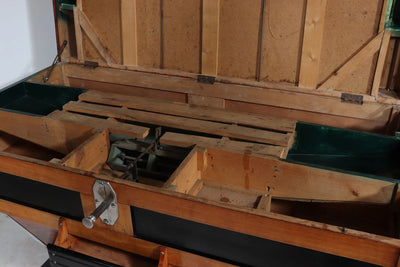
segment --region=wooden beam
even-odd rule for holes
[[[74,113],[63,111],[57,110],[46,116],[50,118],[57,120],[71,123],[75,124],[84,125],[99,130],[104,130],[108,129],[111,132],[119,134],[126,135],[139,138],[145,138],[148,134],[150,129],[146,127],[138,126],[130,124],[98,118],[94,117],[86,116]]]
[[[79,19],[81,27],[84,31],[99,53],[107,63],[116,63],[116,62],[107,46],[105,44],[104,40],[101,39],[99,35],[95,30],[93,26],[87,17],[84,12],[83,12],[78,9],[76,9],[79,14]]]
[[[124,106],[128,108],[155,112],[205,120],[232,123],[243,125],[255,126],[259,128],[270,129],[285,132],[293,132],[296,124],[295,120],[290,120],[277,117],[267,116],[250,113],[230,111],[209,107],[193,106],[183,103],[171,102],[163,100],[117,94],[100,92],[94,90],[81,94],[79,97],[80,100],[89,102],[112,105],[115,106]]]
[[[391,107],[385,103],[378,102],[371,96],[364,96],[365,101],[363,105],[357,105],[345,103],[340,103],[340,92],[334,91],[320,91],[316,90],[308,91],[304,89],[300,93],[298,88],[292,91],[291,87],[278,86],[262,88],[249,85],[241,85],[226,83],[217,83],[210,85],[197,83],[194,79],[134,71],[122,70],[101,67],[91,70],[78,65],[73,65],[69,64],[67,70],[67,76],[86,80],[117,84],[131,85],[143,88],[159,89],[160,92],[165,91],[194,94],[245,102],[288,108],[292,110],[303,110],[321,113],[341,116],[379,121],[387,121],[391,111]],[[378,101],[385,101],[385,98],[379,98]]]
[[[259,144],[222,139],[212,138],[193,135],[183,134],[177,133],[167,132],[160,138],[160,142],[163,144],[175,146],[186,147],[192,147],[196,145],[206,148],[213,148],[226,151],[243,154],[251,155],[263,158],[264,157],[271,157],[271,156],[279,158],[283,157],[285,150],[286,149],[280,146],[275,146]]]
[[[136,9],[136,0],[121,0],[121,19],[122,41],[122,47],[123,65],[130,65],[137,66],[137,25],[136,18],[137,20]]]
[[[73,9],[74,21],[75,32],[77,51],[77,58],[80,60],[84,60],[83,38],[82,32],[81,23],[80,17],[81,11],[77,6],[76,7],[75,5]]]
[[[380,48],[379,55],[375,71],[373,83],[371,91],[371,95],[375,97],[378,97],[381,82],[387,54],[389,46],[389,44],[391,36],[391,32],[387,30],[385,30],[383,36]]]
[[[220,0],[203,0],[202,7],[203,5],[202,20],[202,59],[201,64],[202,70],[202,74],[212,76],[217,76],[218,70],[218,55],[219,33],[219,27],[220,5]]]
[[[0,130],[14,136],[58,152],[65,154],[70,152],[93,134],[92,128],[82,125],[78,125],[60,121],[44,117],[39,117],[31,116],[15,113],[0,111]]]
[[[69,102],[62,108],[69,111],[89,114],[110,117],[124,120],[142,122],[185,130],[194,131],[235,138],[263,143],[283,146],[287,146],[291,138],[291,134],[285,134],[241,126],[194,119],[148,112],[108,106],[79,102]]]
[[[377,51],[378,52],[382,42],[383,32],[381,32],[369,42],[357,53],[349,60],[338,70],[331,75],[318,89],[334,90],[338,90],[341,84],[345,82],[348,77],[355,71],[366,61],[371,59]]]
[[[110,181],[118,196],[118,202],[124,204],[138,207],[225,229],[306,248],[363,261],[382,266],[395,266],[400,250],[400,240],[357,231],[340,227],[298,219],[272,213],[262,213],[255,210],[246,210],[222,204],[210,204],[194,197],[158,189],[123,180],[108,178],[103,176],[99,179]],[[149,257],[158,257],[158,253],[153,253],[158,247],[152,243],[108,230],[94,228],[89,231],[78,221],[68,220],[69,233],[90,240]],[[78,174],[73,170],[66,172],[38,163],[31,163],[8,157],[4,157],[0,152],[0,170],[12,174],[16,172],[23,173],[22,177],[32,176],[35,180],[42,179],[45,174],[49,183],[70,181]],[[58,217],[54,215],[18,205],[4,200],[0,200],[0,211],[7,214],[47,225],[51,224],[53,228],[58,228]],[[83,174],[79,180],[80,187],[75,191],[90,190],[95,178]],[[189,260],[182,255],[181,260]],[[182,261],[177,264],[170,262],[175,265],[182,265]],[[191,266],[192,262],[185,261]],[[210,266],[203,262],[203,266]]]
[[[308,0],[307,2],[306,16],[304,28],[304,34],[302,48],[302,52],[300,68],[299,86],[309,88],[317,88],[318,82],[320,60],[322,48],[322,44],[324,35],[324,26],[327,0]]]
[[[382,8],[380,20],[379,26],[379,30],[378,31],[380,32],[384,30],[385,23],[386,19],[387,13],[388,0],[384,0],[382,4]]]

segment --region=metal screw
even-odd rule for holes
[[[162,252],[160,253],[163,255],[166,253]]]
[[[58,263],[56,261],[52,261],[52,263],[56,265]]]
[[[115,203],[111,203],[111,207],[115,208],[114,207],[116,206]]]
[[[97,199],[95,199],[95,202],[101,202]]]
[[[107,224],[109,223],[108,219],[104,219],[103,221],[106,225]]]

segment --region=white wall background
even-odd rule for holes
[[[0,17],[0,88],[7,86],[49,66],[52,62],[56,54],[56,38],[52,4],[52,0],[17,0],[7,1],[1,0]]]

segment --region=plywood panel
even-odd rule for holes
[[[200,48],[201,40],[201,0],[164,0],[164,22],[164,67],[167,69],[174,69],[198,73],[200,72],[200,62],[201,52]]]
[[[261,74],[261,80],[267,81],[280,82],[296,83],[298,79],[298,75],[301,51],[301,47],[303,35],[303,30],[305,11],[305,0],[296,1],[290,0],[268,0],[266,7],[266,14],[264,23],[262,55]],[[243,1],[248,3],[250,1]]]
[[[333,1],[328,1],[327,5],[322,49],[319,79],[319,84],[325,80],[336,70],[341,66],[364,45],[377,34],[382,6],[382,0],[337,0]],[[355,93],[364,93],[369,92],[372,85],[372,79],[369,79],[370,75],[371,67],[376,61],[371,59],[366,66],[362,66],[360,71],[355,72],[352,78],[347,82],[342,84],[338,89]]]
[[[138,65],[143,66],[156,68],[160,68],[160,60],[161,56],[160,52],[161,44],[161,35],[160,28],[161,22],[160,17],[160,0],[137,0],[137,18],[138,56]]]
[[[121,23],[120,0],[86,0],[82,2],[83,11],[86,15],[96,31],[105,43],[105,45],[118,63],[122,63],[121,35]],[[88,40],[84,37],[84,49],[89,51],[94,48],[88,45]],[[95,60],[88,57],[86,58],[89,60]],[[89,55],[85,53],[85,56],[90,56]]]
[[[218,75],[252,79],[256,78],[257,62],[258,41],[262,0],[221,0],[220,28],[219,60]]]

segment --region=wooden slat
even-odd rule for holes
[[[48,115],[47,117],[50,118],[71,123],[88,126],[99,130],[104,130],[108,129],[111,132],[134,137],[141,138],[145,138],[149,132],[149,128],[145,127],[128,124],[116,121],[107,120],[78,114],[68,112],[64,111],[59,111],[57,110]]]
[[[136,0],[121,0],[121,19],[122,41],[122,45],[123,65],[132,65],[137,66],[137,34],[136,11]]]
[[[378,97],[378,95],[382,78],[384,66],[385,66],[385,63],[390,41],[391,33],[390,31],[384,31],[379,53],[378,61],[376,66],[374,78],[371,92],[371,96]]]
[[[81,13],[78,7],[76,6],[74,6],[73,10],[74,20],[75,32],[76,40],[77,52],[77,56],[79,60],[84,60],[83,40],[81,25],[80,20],[80,13]]]
[[[225,108],[225,100],[221,98],[220,98],[201,96],[191,94],[189,95],[188,96],[188,104],[192,105],[203,106],[214,108],[218,108],[223,109]]]
[[[384,25],[386,20],[387,10],[388,1],[384,0],[386,1],[383,1],[382,5],[382,9],[381,14],[379,26],[379,32],[383,31],[384,29]]]
[[[299,87],[316,88],[318,84],[319,67],[324,33],[324,27],[326,6],[327,0],[308,0],[307,3],[306,15],[301,59],[299,83]]]
[[[334,90],[338,90],[341,84],[345,82],[347,77],[348,77],[361,66],[363,62],[372,58],[377,51],[379,50],[383,35],[383,31],[375,37],[356,54],[337,71],[327,80],[319,87],[319,89]]]
[[[141,122],[170,127],[175,128],[202,132],[217,135],[270,144],[285,146],[287,146],[291,138],[291,134],[284,134],[240,126],[199,120],[161,114],[115,107],[78,102],[70,102],[63,106],[65,110],[82,113],[111,117],[125,120]]]
[[[92,131],[93,129],[84,125],[78,125],[60,121],[44,117],[37,117],[2,111],[0,111],[0,130],[9,134],[34,143],[36,144],[61,153],[66,154],[70,152],[93,134]]]
[[[221,204],[210,205],[193,197],[145,186],[132,182],[101,177],[102,180],[110,181],[118,196],[118,202],[123,204],[130,205],[181,218],[267,239],[316,250],[371,263],[382,266],[395,266],[400,250],[400,240],[384,237],[357,231],[340,227],[299,219],[272,213],[260,213],[254,210],[245,212],[241,209]],[[128,251],[132,251],[144,256],[153,257],[156,246],[148,242],[110,231],[96,228],[88,231],[79,221],[68,220],[69,233],[92,241],[99,242]],[[76,175],[75,171],[54,173],[57,169],[37,163],[30,163],[9,157],[5,157],[0,154],[0,171],[5,171],[12,174],[16,172],[26,173],[20,176],[26,177],[35,172],[34,180],[42,179],[45,174],[48,183],[70,181]],[[26,218],[38,223],[50,224],[57,228],[58,218],[53,215],[5,201],[0,199],[0,211],[18,217]],[[90,190],[95,178],[81,175],[79,182],[80,187],[75,191]],[[64,184],[66,188],[71,188],[71,185]],[[182,255],[181,260],[189,260]],[[208,266],[206,262],[202,266]]]
[[[147,98],[94,91],[92,90],[80,95],[79,99],[83,101],[126,107],[130,108],[175,115],[199,119],[206,120],[233,123],[242,125],[246,125],[275,130],[287,132],[293,132],[295,127],[295,121],[276,117],[231,111],[220,109],[196,106],[191,106],[185,103],[169,102],[164,100],[152,99]]]
[[[192,147],[195,145],[206,148],[213,148],[226,151],[260,157],[268,157],[273,156],[279,158],[283,156],[286,149],[280,146],[274,146],[244,142],[234,141],[225,139],[221,139],[205,137],[200,136],[167,132],[160,138],[160,142],[163,144],[184,147]]]
[[[136,71],[119,70],[99,67],[94,70],[87,69],[78,65],[68,65],[67,72],[67,76],[89,80],[94,80],[101,82],[139,86],[145,88],[159,89],[163,91],[167,91],[194,94],[245,102],[282,107],[297,110],[303,110],[327,114],[386,122],[390,114],[391,107],[387,105],[378,103],[370,96],[364,96],[365,101],[363,105],[357,105],[345,103],[340,103],[340,92],[334,91],[327,91],[321,92],[317,90],[308,91],[304,88],[300,94],[298,88],[292,90],[289,86],[265,85],[265,88],[255,87],[252,85],[241,85],[226,83],[216,83],[212,85],[197,83],[194,79],[140,72]],[[378,101],[385,101],[382,97]]]
[[[213,76],[217,76],[218,66],[218,54],[219,32],[219,26],[220,4],[220,0],[203,0],[202,4],[203,8],[202,16],[202,59],[201,63],[202,69],[202,74],[207,75]]]
[[[99,35],[95,30],[93,26],[87,17],[84,12],[83,12],[78,9],[75,10],[79,13],[79,19],[81,28],[82,28],[99,53],[104,59],[107,63],[116,63],[116,61],[111,54],[109,49],[105,46],[105,42],[101,39]]]
[[[62,164],[69,167],[78,169],[86,171],[93,171],[94,168],[100,164],[103,164],[107,161],[109,149],[109,144],[108,131],[104,131],[101,133],[96,134],[83,143],[78,147],[70,153],[63,159]]]
[[[262,196],[257,206],[257,209],[270,212],[271,208],[271,199],[272,199],[270,194],[266,194]]]

